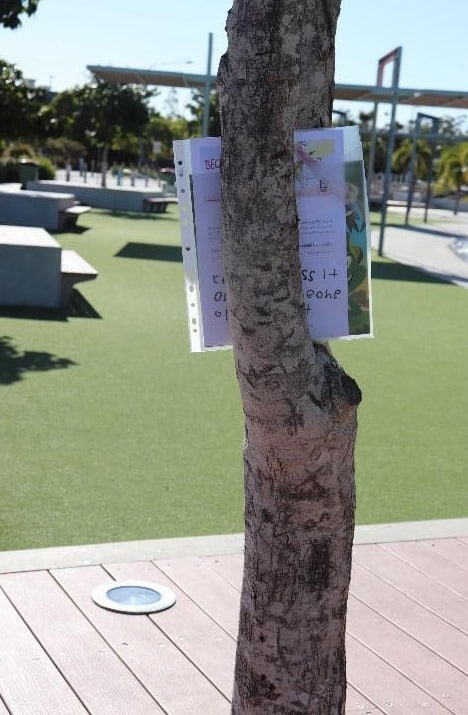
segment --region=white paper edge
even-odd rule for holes
[[[177,140],[173,142],[176,179],[176,186],[178,198],[180,229],[187,316],[191,352],[200,352],[204,350],[203,330],[200,307],[201,306],[200,297],[198,272],[197,253],[194,224],[190,177],[192,172],[191,151],[191,140]]]

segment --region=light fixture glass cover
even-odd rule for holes
[[[169,588],[150,582],[134,580],[135,581],[114,581],[98,586],[92,591],[91,598],[98,605],[104,608],[124,613],[142,614],[160,611],[171,607],[176,601],[175,595]]]

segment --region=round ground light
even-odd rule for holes
[[[97,587],[91,593],[92,600],[99,606],[109,610],[132,614],[146,614],[164,610],[173,606],[176,600],[174,593],[168,588],[147,581],[126,581],[118,582],[114,581]]]

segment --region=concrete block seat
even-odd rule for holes
[[[75,196],[70,193],[53,193],[31,190],[17,190],[8,185],[4,189],[0,183],[0,221],[4,224],[19,226],[39,227],[50,230],[59,230],[72,223],[76,222],[77,217],[82,213],[91,209],[87,206],[78,206]]]
[[[99,274],[93,267],[74,251],[63,250],[56,240],[42,228],[5,225],[0,225],[0,305],[9,306],[23,306],[57,308],[67,306],[74,285],[79,282],[95,279]]]
[[[60,228],[65,228],[70,227],[76,225],[78,217],[84,213],[89,212],[92,208],[89,206],[83,205],[75,201],[73,206],[70,206],[64,209],[59,212],[59,218]]]
[[[98,271],[94,268],[75,251],[71,250],[62,250],[61,257],[61,303],[64,307],[69,303],[73,289],[76,283],[97,279]]]
[[[177,199],[174,195],[160,190],[141,187],[117,186],[102,187],[96,184],[86,183],[61,182],[54,180],[44,180],[42,181],[28,181],[27,186],[28,190],[34,190],[44,192],[72,192],[78,201],[92,207],[118,211],[128,211],[143,212],[152,210],[161,212],[166,210],[169,203],[176,203]]]
[[[144,197],[143,204],[143,211],[150,213],[165,213],[169,204],[172,203],[178,203],[178,198],[174,196],[170,196],[154,197]]]
[[[22,189],[22,184],[19,182],[11,182],[7,183],[0,183],[0,189],[3,191],[18,191]]]

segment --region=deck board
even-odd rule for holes
[[[384,712],[357,690],[355,690],[348,682],[346,702],[346,715],[378,715]]]
[[[221,559],[219,556],[207,557],[205,558],[205,562],[217,573],[227,580],[234,588],[240,591],[242,583],[243,567],[243,554],[239,554],[224,555]]]
[[[444,715],[451,712],[425,693],[414,683],[396,670],[352,636],[347,637],[347,648],[348,678],[354,687],[365,693],[383,712],[389,715],[417,715],[430,712],[439,715]]]
[[[243,562],[242,553],[225,553],[134,561],[135,556],[124,560],[83,565],[81,552],[76,566],[64,565],[45,569],[42,561],[35,571],[0,573],[0,715],[126,715],[131,712],[140,715],[229,715]],[[467,566],[468,537],[355,545],[348,612],[347,633],[348,686],[346,715],[417,715],[421,713],[464,715],[468,712],[468,601]],[[128,616],[96,607],[90,596],[94,587],[107,581],[132,579],[152,581],[173,588],[177,599],[175,607],[149,616]]]
[[[348,604],[348,634],[355,638],[383,660],[443,706],[455,706],[461,713],[466,705],[467,689],[467,677],[460,670],[410,636],[351,595]],[[420,667],[424,662],[424,668]]]
[[[105,567],[114,578],[124,580],[135,578],[168,586],[174,591],[177,599],[177,607],[149,616],[162,631],[186,656],[225,697],[228,702],[232,693],[233,674],[236,640],[217,625],[215,621],[172,582],[170,582],[152,562],[116,564]]]
[[[126,664],[159,705],[153,712],[176,712],[182,715],[206,715],[210,713],[229,713],[228,700],[217,692],[203,674],[194,668],[183,652],[174,645],[158,626],[159,622],[146,616],[128,616],[96,607],[89,595],[96,586],[113,581],[103,569],[95,567],[83,567],[79,569],[54,570],[53,574],[110,647]],[[164,619],[164,614],[160,613],[159,618]],[[153,653],[153,657],[148,658],[148,653]],[[180,609],[176,609],[181,618]]]
[[[175,560],[157,560],[157,566],[195,602],[207,613],[229,634],[235,638],[237,638],[239,602],[239,592],[225,579],[211,568],[209,563],[205,563],[204,558],[184,558]]]
[[[0,576],[0,584],[50,657],[89,711],[101,715],[119,715],[125,712],[136,712],[146,715],[158,714],[158,708],[154,700],[140,684],[125,665],[47,572],[31,572],[26,574],[13,574]]]
[[[468,545],[457,539],[441,539],[437,540],[432,540],[424,543],[424,548],[429,550],[455,563],[458,567],[468,571]]]
[[[354,564],[362,566],[392,586],[462,631],[468,635],[468,604],[464,598],[450,590],[440,583],[430,578],[425,574],[377,545],[363,545],[354,549]]]
[[[455,665],[468,676],[468,640],[465,634],[443,621],[429,610],[421,606],[356,563],[351,584],[351,593],[375,612],[392,623],[404,632]]]
[[[9,711],[0,696],[0,715],[10,715],[10,711]],[[36,712],[40,712],[38,709]]]
[[[438,582],[457,593],[464,598],[468,600],[468,579],[466,573],[452,562],[442,556],[433,549],[431,550],[426,546],[424,541],[418,541],[416,542],[402,542],[391,544],[386,544],[381,547],[386,549],[419,570],[426,574],[430,579]]]
[[[2,591],[0,591],[0,610],[1,616],[0,639],[0,692],[3,700],[13,712],[23,715],[29,715],[33,712],[38,715],[61,715],[65,711],[71,715],[81,715],[87,712],[47,654],[22,619],[20,615]],[[0,714],[9,712],[0,699]]]

